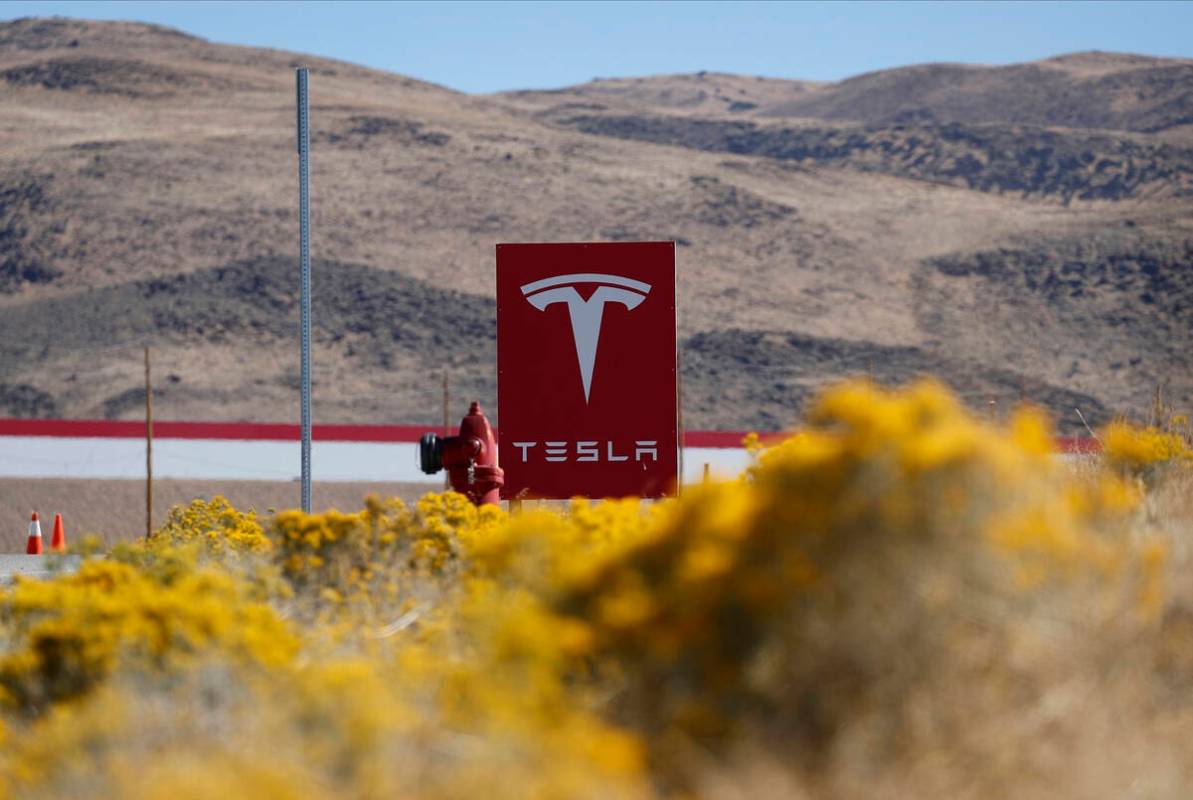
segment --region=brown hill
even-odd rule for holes
[[[553,90],[534,90],[506,92],[501,95],[506,100],[531,108],[568,103],[580,105],[587,103],[604,104],[610,103],[629,108],[663,110],[692,115],[711,116],[721,114],[735,115],[752,114],[815,95],[822,84],[814,82],[788,80],[707,72],[692,74],[609,79],[598,78],[587,84]]]
[[[151,25],[22,19],[0,26],[0,414],[135,417],[142,398],[140,347],[153,344],[161,417],[275,420],[296,417],[296,200],[293,67],[312,68],[316,416],[319,421],[434,422],[438,416],[439,370],[448,369],[460,393],[493,403],[493,246],[496,241],[674,239],[679,245],[686,422],[690,427],[775,427],[789,423],[803,398],[822,381],[867,371],[892,382],[930,371],[953,383],[977,406],[1009,407],[1023,393],[1053,409],[1067,430],[1075,426],[1074,404],[1096,421],[1146,407],[1155,386],[1168,380],[1173,401],[1192,405],[1193,285],[1193,156],[1180,126],[1178,91],[1127,104],[1105,84],[1185,68],[1185,62],[1087,54],[1022,66],[1071,82],[1076,109],[1031,118],[1029,107],[1052,108],[1049,91],[996,115],[1009,68],[963,68],[965,79],[939,79],[937,67],[897,70],[826,85],[710,74],[604,81],[564,90],[476,97],[380,71],[274,51],[218,45]],[[884,80],[908,99],[882,106]],[[797,104],[803,120],[778,119]],[[903,114],[918,103],[933,116]]]
[[[872,124],[933,121],[974,124],[991,123],[1154,132],[1193,124],[1193,61],[1101,53],[1076,54],[1038,62],[991,68],[944,64],[915,66],[862,75],[839,83],[820,92],[766,108],[764,115],[857,121]]]
[[[620,79],[597,79],[587,84],[550,91],[509,92],[504,96],[525,106],[544,107],[565,102],[611,104],[624,108],[704,116],[770,117],[857,122],[872,125],[918,123],[1007,124],[1151,132],[1180,129],[1187,135],[1193,128],[1193,60],[1142,56],[1094,51],[1067,55],[1035,62],[996,67],[955,64],[926,64],[866,73],[833,84],[709,73]]]

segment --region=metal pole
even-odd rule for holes
[[[153,529],[152,525],[153,517],[153,475],[152,452],[153,427],[151,378],[150,365],[150,347],[145,347],[144,352],[145,396],[146,444],[146,522],[145,535],[147,540],[151,537]]]
[[[309,228],[310,224],[309,201],[309,95],[308,91],[309,75],[307,68],[299,68],[297,74],[298,145],[300,196],[300,270],[301,382],[301,505],[305,513],[311,513],[311,362],[310,349],[311,327],[310,315],[311,291]]]

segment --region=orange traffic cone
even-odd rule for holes
[[[54,552],[65,552],[66,548],[65,535],[62,515],[58,513],[55,515],[50,547],[50,550]]]
[[[37,513],[33,511],[29,528],[29,533],[26,553],[32,555],[39,555],[43,553],[42,536],[40,524]]]

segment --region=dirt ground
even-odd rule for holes
[[[109,542],[143,535],[145,524],[145,483],[141,480],[53,479],[11,479],[0,479],[0,553],[24,552],[30,512],[36,510],[42,520],[43,535],[49,540],[55,512],[63,514],[68,543],[93,532]],[[154,489],[154,525],[160,525],[174,505],[187,503],[197,497],[208,498],[222,494],[235,506],[242,509],[252,508],[263,514],[270,510],[297,507],[300,502],[300,488],[298,482],[196,480],[158,480]],[[314,510],[328,509],[357,510],[366,495],[397,496],[409,502],[438,487],[432,484],[364,482],[325,482],[312,485]]]

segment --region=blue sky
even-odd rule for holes
[[[561,86],[603,77],[706,71],[832,81],[875,69],[934,61],[1001,64],[1090,49],[1193,57],[1193,2],[815,2],[799,3],[727,2],[411,3],[359,2],[94,2],[6,2],[0,6],[0,19],[53,15],[109,19],[131,19],[169,25],[218,42],[262,46],[328,56],[406,74],[469,92]]]

